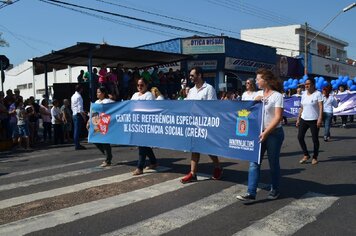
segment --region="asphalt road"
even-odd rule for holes
[[[322,128],[320,134],[320,148],[319,165],[299,164],[302,153],[296,137],[298,131],[293,125],[283,126],[286,137],[282,148],[281,159],[282,177],[280,198],[276,200],[267,200],[268,193],[266,186],[269,182],[268,162],[265,160],[262,165],[260,188],[256,200],[249,203],[242,203],[236,199],[236,195],[246,191],[248,162],[230,159],[221,158],[224,169],[223,179],[219,181],[210,180],[213,168],[208,156],[203,155],[199,167],[199,182],[184,185],[179,182],[179,178],[189,172],[189,153],[154,148],[160,167],[159,171],[147,173],[134,178],[131,173],[135,168],[138,152],[137,148],[116,146],[113,149],[115,165],[109,168],[98,167],[105,158],[94,145],[84,143],[88,150],[74,151],[73,145],[47,146],[28,152],[21,150],[0,153],[0,235],[162,235],[333,235],[356,235],[356,157],[355,153],[356,127],[355,123],[348,129],[333,127],[331,142],[323,142],[322,137]],[[310,150],[312,143],[310,133],[307,133],[307,143]]]

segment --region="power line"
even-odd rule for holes
[[[140,9],[123,5],[122,4],[114,3],[103,0],[97,0],[95,1],[101,2],[112,5],[120,7],[131,10],[137,11],[139,12],[164,18],[181,22],[190,24],[201,27],[215,30],[227,32],[235,34],[239,34],[239,32],[236,32],[231,30],[220,28],[213,26],[199,23],[190,21],[188,20],[178,18],[157,13],[150,11]]]
[[[56,0],[47,0],[46,3],[48,2],[52,2],[60,4],[79,8],[97,12],[109,15],[111,15],[115,16],[132,20],[141,22],[158,26],[186,32],[207,36],[213,36],[212,34],[205,32],[194,30],[189,29],[177,26],[171,25],[153,21],[143,19],[115,13],[110,12],[92,8],[74,4],[64,2]],[[45,2],[44,0],[40,0],[40,1]]]
[[[61,5],[56,3],[50,2],[49,2],[46,0],[39,0],[46,3],[59,7],[67,9],[87,15],[98,18],[102,20],[111,21],[109,22],[120,24],[125,26],[142,30],[166,36],[172,37],[177,37],[182,36],[176,34],[163,31],[151,28],[129,23],[115,19],[114,19],[96,14],[87,12],[82,10],[75,9],[70,7]]]

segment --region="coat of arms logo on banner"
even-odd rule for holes
[[[249,123],[248,116],[251,112],[245,109],[244,109],[237,112],[238,115],[236,125],[236,135],[239,136],[247,136],[248,134],[249,127]]]

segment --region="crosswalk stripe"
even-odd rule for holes
[[[41,230],[57,226],[58,225],[67,223],[117,208],[125,206],[140,201],[145,200],[167,193],[181,189],[196,183],[186,184],[181,184],[179,181],[180,178],[178,178],[144,188],[125,193],[112,197],[67,208],[36,216],[31,217],[21,220],[2,225],[0,225],[0,235],[22,235]],[[200,179],[208,179],[208,177],[199,175]]]
[[[183,226],[189,223],[202,217],[210,214],[234,203],[238,201],[235,196],[235,194],[243,194],[246,190],[246,186],[244,185],[237,184],[222,191],[204,198],[197,201],[181,207],[172,210],[159,215],[137,223],[109,233],[103,235],[105,236],[126,235],[135,235],[139,236],[148,235],[160,235]]]
[[[23,175],[31,174],[43,171],[45,171],[62,168],[68,167],[70,166],[82,164],[92,162],[103,160],[103,158],[95,158],[97,159],[83,160],[85,161],[73,162],[73,163],[57,165],[45,167],[28,170],[22,171],[13,172],[3,176],[0,176],[0,179],[15,177]]]
[[[246,192],[246,185],[238,184],[232,186],[217,193],[204,198],[197,201],[161,214],[137,223],[103,235],[104,236],[129,235],[135,235],[139,236],[148,235],[160,235],[181,227],[193,221],[217,211],[234,203],[237,201],[236,196]],[[261,183],[259,185],[258,192],[261,188],[265,188],[269,185]]]
[[[46,183],[63,179],[65,178],[78,176],[92,173],[106,170],[105,168],[93,167],[92,168],[88,168],[59,174],[49,176],[41,177],[24,181],[9,184],[1,185],[0,187],[0,191],[2,191],[14,189],[22,187],[26,187],[39,184]]]
[[[318,215],[325,210],[330,207],[333,203],[339,199],[339,198],[311,192],[309,192],[302,197],[303,198],[297,200],[278,210],[266,217],[258,221],[246,228],[234,234],[234,236],[268,236],[291,235],[296,232],[307,224],[311,223],[316,220]]]
[[[23,155],[20,157],[9,157],[5,159],[0,161],[0,163],[4,163],[17,161],[21,161],[26,160],[30,158],[31,159],[41,157],[48,157],[48,151],[38,153],[38,151],[36,151],[36,154],[30,153],[28,154],[30,155]],[[56,151],[51,151],[51,156],[53,156],[61,153],[62,152]]]
[[[34,201],[38,200],[57,196],[61,195],[75,192],[90,188],[99,186],[109,184],[120,182],[134,178],[136,177],[130,173],[127,173],[108,177],[77,184],[65,187],[55,189],[21,196],[8,199],[0,201],[0,209],[2,209],[13,206]],[[169,170],[171,168],[161,166],[156,169],[162,172]],[[144,172],[150,174],[155,172]]]

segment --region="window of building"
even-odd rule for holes
[[[318,43],[317,46],[317,51],[318,55],[323,57],[328,56],[330,56],[330,46],[320,43]]]
[[[32,83],[28,83],[28,89],[31,89],[32,87]]]
[[[27,89],[27,84],[19,84],[21,85],[17,85],[17,89],[22,90],[23,89]]]

